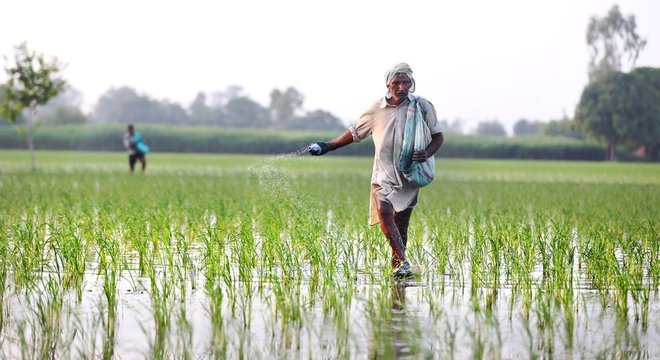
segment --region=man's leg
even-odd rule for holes
[[[130,154],[132,155],[129,155],[129,167],[131,172],[133,172],[136,161],[137,160],[135,155],[134,154]]]
[[[404,250],[404,252],[407,246],[408,229],[410,218],[414,207],[410,207],[400,212],[396,212],[394,216],[394,220],[397,227],[401,236],[402,241]]]
[[[145,171],[146,169],[146,156],[142,155],[144,156],[139,157],[139,159],[141,163],[142,167],[142,171]]]
[[[405,249],[400,232],[395,222],[395,212],[393,207],[388,201],[378,201],[378,214],[380,222],[380,226],[383,233],[388,240],[392,249],[392,266],[395,268],[401,262],[405,260]]]

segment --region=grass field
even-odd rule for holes
[[[390,277],[388,244],[378,229],[367,225],[368,198],[371,158],[290,156],[243,156],[150,153],[147,173],[129,174],[126,153],[37,152],[37,172],[29,172],[29,153],[0,150],[0,358],[369,358],[656,358],[660,356],[660,268],[659,263],[660,167],[653,164],[466,160],[437,159],[437,181],[421,190],[420,201],[412,217],[408,255],[419,275],[412,281],[398,282]]]

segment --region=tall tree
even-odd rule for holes
[[[87,116],[78,108],[66,106],[59,106],[53,110],[55,111],[50,112],[47,114],[39,114],[38,121],[51,125],[84,124],[88,122]]]
[[[119,88],[112,88],[105,92],[99,99],[92,112],[92,118],[94,122],[109,123],[119,123],[128,124],[143,121],[148,118],[147,113],[151,103],[147,97],[139,95],[133,88],[127,87],[121,87]]]
[[[463,132],[463,120],[457,117],[454,121],[450,122],[449,120],[445,119],[440,119],[439,121],[443,130],[444,133],[462,134]]]
[[[271,102],[268,110],[276,128],[288,128],[287,123],[294,120],[297,111],[301,110],[304,100],[304,96],[293,87],[289,87],[286,91],[282,92],[277,89],[273,90],[270,95]]]
[[[172,102],[164,101],[156,101],[145,95],[140,95],[133,89],[129,87],[123,87],[116,89],[111,89],[101,96],[94,109],[92,115],[93,120],[97,122],[111,122],[127,124],[132,123],[163,124],[183,124],[188,123],[188,115],[181,105]]]
[[[87,116],[81,111],[82,97],[82,93],[72,87],[68,87],[67,89],[59,94],[39,109],[38,121],[47,124],[82,124],[87,122]]]
[[[207,97],[203,92],[199,92],[189,107],[188,110],[191,125],[192,124],[219,125],[223,117],[222,108],[218,107],[211,107],[206,103],[208,102]]]
[[[540,133],[541,128],[543,127],[543,123],[539,121],[533,121],[525,119],[520,119],[514,124],[513,128],[513,132],[515,136],[535,135]]]
[[[231,99],[227,104],[225,108],[226,116],[222,125],[225,125],[229,127],[254,128],[267,128],[270,122],[267,109],[246,96]]]
[[[243,96],[243,87],[236,85],[230,85],[223,91],[218,91],[211,93],[210,100],[210,107],[217,108],[222,108],[226,106],[228,102],[232,100]]]
[[[591,18],[590,22],[587,29],[587,43],[591,49],[591,58],[589,68],[589,77],[591,81],[602,74],[612,71],[622,71],[624,64],[627,64],[629,69],[633,67],[641,51],[646,44],[646,40],[638,35],[636,31],[636,23],[634,15],[623,16],[620,11],[618,5],[614,5],[609,11],[606,17],[600,18],[595,16]]]
[[[583,91],[578,105],[576,109],[575,120],[578,127],[582,130],[590,137],[599,140],[603,140],[607,142],[606,160],[611,161],[616,160],[616,148],[621,138],[614,125],[614,118],[620,116],[612,112],[622,104],[616,93],[622,93],[622,79],[624,74],[620,72],[611,72],[601,76],[587,85]]]
[[[499,121],[495,120],[488,121],[484,121],[479,123],[474,133],[478,135],[489,136],[507,136],[507,133],[503,125]]]
[[[15,47],[14,64],[4,67],[9,79],[3,86],[4,97],[0,109],[0,114],[8,121],[15,124],[20,116],[24,115],[26,121],[25,125],[17,124],[17,130],[25,135],[31,155],[31,169],[36,170],[34,150],[34,133],[36,128],[35,119],[39,107],[45,105],[48,101],[56,96],[66,88],[67,84],[60,74],[62,66],[56,58],[48,60],[41,54],[29,50],[25,42]],[[6,62],[10,61],[5,57]]]
[[[326,131],[339,131],[343,130],[347,127],[342,124],[341,120],[328,112],[320,110],[316,110],[310,113],[309,111],[306,115],[299,117],[295,117],[287,122],[287,129],[294,130],[303,130]]]

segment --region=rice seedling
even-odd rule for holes
[[[3,334],[4,324],[6,314],[5,303],[5,294],[7,290],[7,284],[9,253],[9,243],[7,235],[3,230],[0,233],[0,336]],[[0,215],[0,229],[5,229],[4,219]]]

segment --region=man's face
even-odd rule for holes
[[[396,74],[389,83],[387,87],[392,95],[392,100],[395,105],[402,103],[407,97],[412,84],[411,80],[407,75],[403,74]]]
[[[128,129],[128,133],[132,135],[134,132],[134,127],[132,126],[130,126],[126,129]]]

